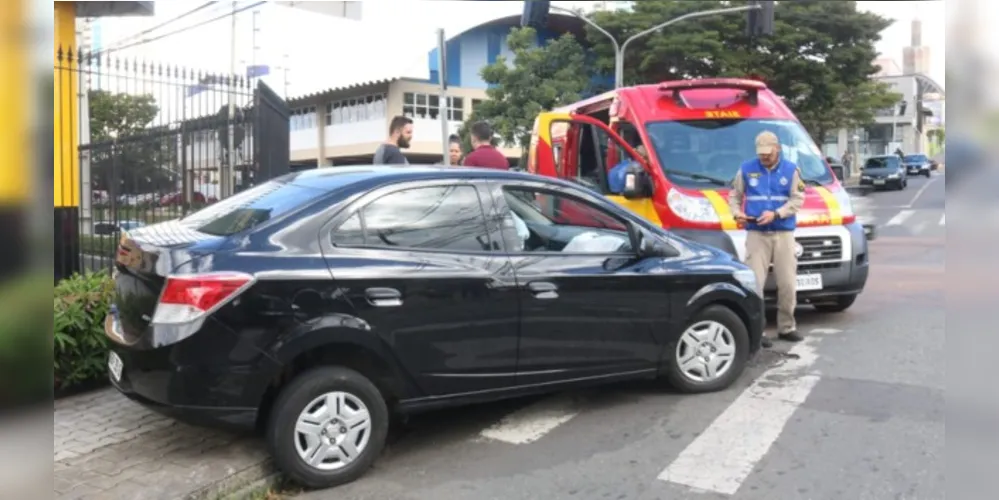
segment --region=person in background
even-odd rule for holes
[[[461,165],[462,150],[461,145],[461,140],[458,135],[452,134],[449,138],[449,164],[452,166],[457,166]]]
[[[400,150],[409,148],[413,133],[413,123],[410,118],[403,116],[396,116],[390,121],[389,136],[386,142],[379,145],[374,154],[373,164],[378,165],[392,165],[396,164],[407,165],[410,164]]]
[[[778,292],[777,303],[778,310],[777,321],[778,339],[793,342],[801,341],[802,337],[797,333],[794,313],[796,306],[797,259],[794,232],[796,225],[796,215],[804,201],[804,185],[797,166],[782,156],[778,137],[773,132],[763,131],[756,138],[757,157],[743,163],[732,182],[732,188],[729,195],[729,206],[737,221],[746,229],[745,262],[752,270],[756,278],[758,293],[763,296],[765,283],[772,263]],[[764,335],[761,340],[761,347],[772,347],[772,342]]]
[[[632,158],[628,157],[622,149],[620,152],[626,158],[610,169],[608,176],[608,188],[611,193],[616,194],[622,194],[625,186],[625,177],[629,166],[636,163]],[[648,160],[647,152],[644,145],[638,145],[635,149],[647,162]]]
[[[461,165],[471,167],[477,167],[508,170],[510,167],[508,159],[491,143],[493,136],[493,131],[491,127],[487,122],[481,121],[471,124],[470,131],[470,135],[473,151],[467,155]]]

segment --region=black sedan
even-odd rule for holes
[[[904,190],[907,186],[907,172],[899,156],[895,155],[885,155],[881,156],[875,156],[867,159],[861,171],[860,185],[868,185],[872,186],[876,189],[885,189],[892,188],[898,190]]]
[[[903,160],[908,175],[919,175],[927,177],[931,177],[932,164],[931,160],[924,154],[914,154],[910,155],[905,155]]]
[[[108,363],[111,383],[127,397],[184,421],[262,429],[277,465],[290,477],[308,487],[326,487],[351,481],[363,475],[383,449],[391,415],[623,380],[662,378],[681,391],[694,393],[721,390],[734,383],[761,342],[763,307],[752,272],[725,252],[674,236],[591,191],[564,181],[514,172],[413,166],[328,168],[293,173],[245,191],[181,219],[131,230],[122,239],[115,266],[116,299],[104,326],[112,348]]]

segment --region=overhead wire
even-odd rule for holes
[[[174,23],[212,6],[218,3],[217,1],[209,1],[195,8],[178,15],[161,23],[134,34],[122,38],[111,44],[113,50],[118,46],[127,42],[140,38],[164,27]]]
[[[118,51],[142,45],[160,40],[175,35],[228,18],[237,14],[260,6],[268,2],[266,1],[259,1],[249,5],[233,10],[225,14],[179,29],[149,38],[145,38],[128,44],[110,49],[101,50],[98,54],[110,51]]]

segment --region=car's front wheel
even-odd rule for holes
[[[716,391],[727,388],[741,375],[747,362],[749,350],[749,337],[747,329],[739,316],[729,308],[718,305],[712,305],[702,310],[692,317],[675,343],[667,350],[665,371],[664,375],[669,383],[679,391],[690,393],[700,393]]]
[[[283,389],[274,403],[267,434],[268,445],[277,467],[295,482],[310,488],[326,488],[350,482],[362,476],[371,466],[383,449],[389,425],[389,413],[381,393],[371,381],[356,371],[342,367],[318,367],[300,374]]]
[[[928,178],[932,177],[931,176],[931,172],[928,170],[924,172],[923,171],[923,175]]]

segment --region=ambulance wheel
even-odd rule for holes
[[[838,297],[832,302],[815,304],[814,306],[817,311],[827,313],[836,313],[844,311],[853,305],[857,298],[858,294],[853,294],[851,295],[843,295]]]

